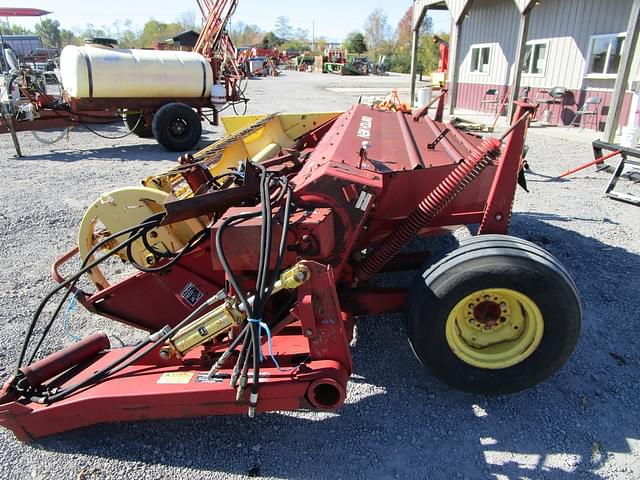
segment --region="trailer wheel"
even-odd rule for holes
[[[124,114],[124,120],[125,124],[132,133],[141,138],[151,138],[155,135],[153,135],[152,127],[145,122],[144,118],[139,118],[144,114],[137,113],[133,114]]]
[[[164,146],[167,150],[180,152],[190,150],[196,146],[200,139],[202,132],[202,126],[200,118],[192,108],[184,104],[178,103],[171,103],[163,106],[155,113],[152,124],[153,135],[160,144]]]
[[[421,363],[443,381],[457,388],[475,393],[498,394],[520,391],[541,382],[556,372],[567,360],[575,348],[580,329],[581,315],[580,301],[575,285],[565,269],[552,255],[530,242],[503,235],[486,235],[467,240],[416,278],[411,286],[407,307],[407,325],[410,344]]]

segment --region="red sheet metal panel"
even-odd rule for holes
[[[426,119],[420,122],[414,122],[411,116],[397,112],[378,111],[366,105],[359,105],[354,107],[340,117],[310,157],[310,163],[322,165],[330,160],[366,170],[384,173],[436,166],[456,164],[469,153],[470,149],[478,145],[481,140],[471,135],[451,131],[432,150],[427,147],[432,142],[449,126]],[[362,160],[360,152],[363,147],[367,149],[366,160]]]
[[[37,17],[45,15],[52,13],[52,12],[47,11],[39,9],[27,8],[20,8],[4,7],[0,9],[0,16],[7,17]]]

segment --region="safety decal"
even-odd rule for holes
[[[188,384],[195,373],[191,372],[168,372],[161,375],[156,384]]]
[[[363,190],[360,195],[358,200],[356,203],[355,207],[365,212],[373,195]]]
[[[194,378],[194,383],[222,383],[227,378],[229,378],[229,375],[221,374],[217,374],[210,378],[208,374],[199,374]]]
[[[181,295],[191,306],[195,306],[204,295],[193,283],[188,283],[182,291]]]

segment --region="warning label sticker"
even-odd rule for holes
[[[193,283],[188,283],[184,288],[181,293],[181,295],[191,306],[195,306],[198,302],[204,295]]]
[[[194,383],[222,383],[225,379],[229,378],[229,375],[217,374],[210,378],[208,374],[199,374],[194,378]]]
[[[218,373],[212,377],[205,373],[196,375],[194,379],[194,383],[222,383],[226,380],[230,379],[230,375]],[[269,372],[260,372],[259,376],[261,383],[269,381],[270,374]],[[253,376],[249,371],[248,384],[252,384]]]
[[[195,373],[191,372],[168,372],[161,375],[156,384],[188,384]]]

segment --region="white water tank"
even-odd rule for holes
[[[63,49],[60,60],[60,67],[63,86],[72,98],[193,98],[210,96],[213,83],[213,74],[211,66],[201,54],[190,52],[128,49],[117,49],[104,46],[87,45],[82,47],[68,46]]]
[[[211,90],[211,102],[214,106],[221,107],[227,103],[227,99],[226,90],[224,86],[220,84],[214,84]]]
[[[428,87],[423,87],[418,89],[417,93],[417,97],[416,108],[421,108],[427,106],[431,102],[432,96],[432,89],[429,85]]]

